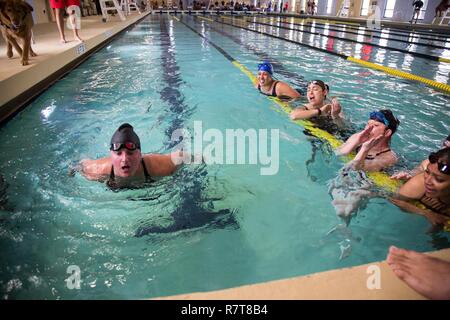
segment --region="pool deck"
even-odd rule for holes
[[[185,300],[313,300],[317,299],[326,300],[420,300],[427,299],[411,289],[392,272],[386,261],[381,261],[348,268],[339,269],[303,276],[287,279],[279,280],[216,291],[192,293],[158,298],[155,299]],[[368,289],[367,283],[374,283],[370,277],[375,276],[374,269],[368,269],[369,266],[379,266],[380,288]],[[427,254],[450,262],[450,249],[444,249]]]
[[[14,51],[13,59],[8,59],[6,55],[6,45],[2,36],[0,42],[0,123],[12,116],[42,91],[60,78],[68,71],[85,60],[91,53],[113,38],[117,34],[151,13],[149,11],[139,14],[134,12],[127,17],[126,21],[122,21],[116,16],[106,23],[102,22],[102,16],[90,16],[82,18],[80,36],[84,40],[83,44],[74,40],[72,30],[65,29],[67,43],[63,44],[59,42],[59,36],[56,23],[48,23],[38,24],[33,27],[35,42],[32,46],[33,50],[37,53],[38,57],[31,57],[27,66],[22,66],[19,55]]]

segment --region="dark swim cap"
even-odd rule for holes
[[[325,90],[329,91],[330,90],[328,85],[326,84],[321,80],[314,80],[310,81],[308,85],[313,84],[319,85],[322,89],[322,90],[326,91]]]
[[[131,142],[135,144],[138,149],[141,149],[140,140],[136,133],[134,132],[133,128],[130,124],[126,123],[124,123],[119,127],[113,135],[111,139],[111,144],[124,143]]]

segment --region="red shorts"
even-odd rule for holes
[[[51,8],[55,9],[56,8],[63,9],[63,8],[71,6],[71,5],[75,5],[80,7],[80,0],[49,0],[50,2]]]

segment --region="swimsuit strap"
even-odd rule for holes
[[[447,215],[446,211],[449,207],[449,205],[445,203],[438,198],[434,198],[424,195],[420,200],[420,202],[426,206],[428,208],[438,213],[442,214]]]
[[[276,97],[277,96],[276,91],[276,87],[279,81],[275,81],[275,83],[273,87],[272,94],[273,97]]]
[[[391,151],[391,149],[389,148],[387,149],[382,151],[375,154],[376,155],[370,156],[371,155],[366,156],[367,161],[368,160],[372,160],[376,158],[375,157],[379,156],[381,154]]]
[[[144,173],[146,180],[151,179],[150,173],[149,175],[147,168],[146,167],[146,165],[144,159],[145,158],[141,158],[141,162],[143,167]]]
[[[272,92],[271,94],[267,94],[263,92],[261,87],[258,83],[258,87],[257,87],[260,92],[265,95],[270,96],[276,97],[277,96],[276,93],[276,87],[279,81],[275,81],[275,84],[273,86]]]
[[[116,180],[115,179],[114,168],[115,167],[111,166],[110,179],[112,181]]]
[[[144,173],[146,180],[152,180],[150,175],[145,164],[144,158],[141,158],[141,165],[142,163]],[[110,181],[114,181],[115,179],[114,167],[112,165],[110,175]]]

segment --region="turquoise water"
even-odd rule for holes
[[[348,227],[329,232],[342,223],[331,204],[328,185],[337,175],[343,164],[326,145],[308,136],[269,100],[253,89],[248,79],[213,47],[181,23],[169,17],[151,16],[132,28],[43,93],[22,112],[1,128],[0,172],[9,185],[6,191],[8,200],[0,214],[0,290],[2,299],[126,299],[155,297],[189,292],[213,290],[301,275],[385,259],[388,247],[392,244],[421,251],[450,247],[448,234],[429,231],[430,225],[424,218],[403,212],[382,197],[373,198],[353,218]],[[340,98],[347,116],[356,129],[363,127],[371,109],[389,107],[401,119],[401,126],[391,145],[401,157],[401,166],[413,167],[437,147],[450,130],[449,97],[421,84],[399,79],[361,67],[330,55],[227,26],[203,22],[192,17],[183,17],[182,21],[207,37],[253,72],[263,53],[280,63],[295,78],[286,78],[282,72],[277,77],[300,86],[307,80],[321,78],[330,84],[332,94]],[[67,174],[70,166],[82,159],[108,156],[108,141],[117,126],[124,122],[131,123],[141,138],[143,152],[171,152],[170,132],[181,127],[192,129],[194,121],[203,121],[203,129],[280,129],[280,161],[278,175],[261,176],[259,165],[203,165],[185,166],[172,177],[167,177],[146,188],[113,192],[101,183],[88,181],[78,174],[72,177]],[[138,230],[154,225],[168,225],[181,219],[186,227],[180,231],[136,236]],[[77,265],[81,271],[81,289],[68,289],[65,281],[69,265]],[[350,245],[352,250],[341,259],[341,248]],[[204,223],[194,223],[204,216],[211,217]]]

